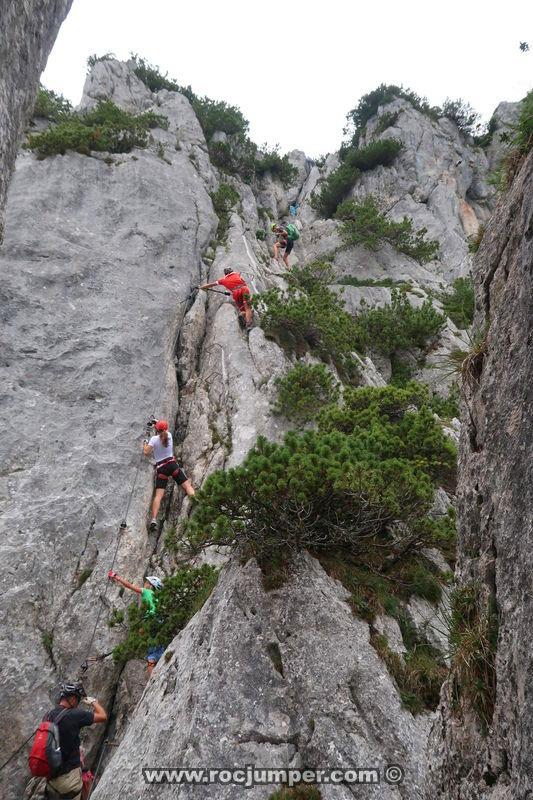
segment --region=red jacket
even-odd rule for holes
[[[216,281],[220,285],[221,285],[233,293],[236,290],[242,288],[249,290],[245,281],[238,272],[233,272]]]

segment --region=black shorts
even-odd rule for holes
[[[288,239],[286,244],[284,246],[282,242],[282,245],[285,251],[285,255],[289,255],[292,251],[294,244],[293,240]]]
[[[170,461],[156,467],[156,474],[155,489],[162,489],[166,488],[169,478],[173,478],[176,483],[180,485],[186,481],[187,477],[182,468],[174,461]]]

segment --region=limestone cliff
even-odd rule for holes
[[[480,690],[486,694],[488,713],[479,718],[464,676],[456,672],[445,693],[442,712],[431,741],[432,763],[429,793],[430,797],[507,800],[530,797],[533,790],[533,773],[531,739],[532,696],[530,557],[533,533],[532,429],[533,397],[532,321],[533,317],[533,157],[530,153],[493,217],[476,260],[477,326],[485,338],[469,386],[461,445],[459,484],[460,488],[459,511],[460,530],[458,576],[460,590],[478,586],[484,613],[492,615],[494,649],[489,651],[485,668],[486,680]]]
[[[292,364],[287,354],[256,325],[248,336],[239,332],[233,305],[211,294],[191,295],[191,287],[233,265],[241,270],[255,293],[285,283],[270,255],[269,215],[284,217],[289,202],[299,198],[303,235],[293,254],[300,262],[332,253],[339,245],[338,222],[318,219],[308,200],[314,187],[337,163],[334,155],[320,169],[297,150],[289,156],[298,174],[289,190],[268,175],[252,186],[213,167],[203,131],[187,98],[176,91],[150,92],[126,63],[98,61],[85,85],[83,110],[108,97],[131,112],[153,110],[169,119],[168,131],[155,127],[149,147],[113,157],[69,153],[40,160],[26,150],[19,154],[7,211],[6,241],[0,255],[3,272],[2,416],[13,432],[0,443],[3,470],[0,475],[3,533],[1,552],[0,635],[6,658],[0,692],[11,722],[1,746],[6,758],[19,747],[49,703],[49,689],[64,676],[77,674],[87,655],[106,655],[120,640],[120,633],[106,626],[112,607],[125,608],[128,602],[105,579],[114,555],[118,572],[138,578],[149,569],[171,571],[173,564],[164,544],[166,529],[190,510],[175,494],[165,512],[170,523],[153,535],[146,532],[146,515],[152,488],[152,470],[139,456],[145,420],[153,413],[175,422],[181,459],[197,486],[214,470],[239,465],[259,434],[278,442],[288,428],[285,419],[272,414],[276,378]],[[426,775],[425,750],[432,714],[413,714],[402,705],[397,685],[371,644],[369,625],[352,614],[345,589],[308,555],[300,556],[294,579],[273,593],[264,591],[256,564],[228,563],[211,598],[169,646],[143,695],[142,663],[132,663],[122,671],[109,657],[90,666],[87,687],[113,711],[107,733],[120,745],[104,772],[94,798],[139,797],[148,791],[140,778],[140,766],[255,763],[270,766],[403,765],[407,776],[400,788],[381,787],[382,796],[420,797]],[[354,191],[380,194],[440,239],[441,259],[423,267],[391,248],[338,250],[332,258],[336,276],[409,280],[414,304],[428,295],[428,290],[469,270],[468,237],[489,214],[493,201],[485,183],[488,160],[447,121],[432,122],[400,100],[396,128],[405,148],[395,166],[370,172]],[[229,217],[226,242],[216,242],[217,221],[210,195],[223,182],[230,182],[240,197]],[[465,341],[450,319],[427,355],[426,366]],[[7,800],[18,798],[25,779],[22,754],[1,775]],[[362,364],[362,383],[383,386],[391,367],[368,358]],[[415,603],[410,612],[414,625],[430,628],[444,609]],[[362,298],[375,303],[370,287],[347,287],[347,305],[355,310]],[[196,787],[196,796],[240,797],[236,787]],[[401,651],[401,635],[395,619],[385,617],[381,622]],[[343,786],[323,789],[325,799],[353,797],[353,789]],[[95,730],[87,740],[90,759],[96,755],[104,731]],[[254,787],[249,797],[268,798],[272,787]],[[358,787],[358,796],[370,796],[371,788]],[[32,703],[18,703],[19,694],[32,697]],[[390,300],[390,290],[383,287],[381,302]]]
[[[39,77],[44,68],[59,28],[70,8],[73,0],[32,0],[23,4],[12,0],[7,0],[2,6],[0,25],[0,106],[2,113],[0,120],[0,243],[3,236],[3,214],[8,186],[14,166],[20,139],[33,105]]]

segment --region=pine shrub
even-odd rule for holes
[[[361,561],[383,566],[393,550],[400,561],[405,554],[432,542],[435,534],[433,522],[425,517],[432,501],[435,484],[454,472],[456,453],[430,409],[422,404],[418,411],[411,405],[414,399],[423,397],[423,390],[413,385],[409,391],[387,387],[383,389],[346,389],[342,407],[331,406],[319,415],[317,431],[287,434],[283,444],[272,444],[261,437],[240,467],[210,475],[198,495],[196,509],[186,529],[193,549],[213,544],[235,547],[246,557],[256,556],[262,564],[305,548],[318,553],[343,551],[355,554]]]
[[[416,308],[410,304],[405,292],[392,288],[391,295],[391,304],[380,307],[370,307],[363,304],[356,320],[360,333],[360,338],[365,340],[372,348],[382,353],[390,358],[402,351],[414,348],[423,349],[427,347],[428,341],[437,336],[444,326],[445,318],[434,309],[430,298],[426,299],[420,307]]]
[[[345,155],[345,161],[355,167],[362,172],[369,171],[380,165],[385,166],[390,166],[398,155],[402,148],[402,144],[398,141],[394,139],[379,139],[363,147],[351,150]]]
[[[402,147],[401,143],[393,139],[381,139],[361,148],[351,148],[341,151],[342,164],[327,177],[319,186],[319,192],[313,192],[310,204],[326,218],[334,216],[339,205],[352,187],[362,172],[370,170],[379,165],[388,166],[392,163]]]
[[[427,240],[425,227],[414,231],[412,221],[406,217],[400,222],[396,222],[389,220],[380,212],[373,196],[369,195],[360,201],[351,200],[342,202],[336,210],[335,217],[343,222],[340,233],[346,247],[361,245],[374,250],[388,242],[401,252],[424,264],[434,259],[438,253],[439,245],[436,240]]]
[[[320,185],[319,192],[313,192],[311,198],[311,206],[323,216],[329,218],[333,216],[338,206],[355,183],[360,174],[358,170],[349,163],[344,162],[325,179]]]
[[[456,279],[452,282],[451,290],[440,293],[438,296],[442,304],[444,312],[454,323],[459,329],[467,329],[472,325],[475,311],[475,297],[473,280],[471,276]]]
[[[56,122],[60,121],[61,119],[70,115],[72,111],[72,107],[69,101],[61,95],[57,94],[41,85],[40,84],[37,94],[32,116],[34,118],[41,118]]]
[[[287,155],[280,156],[277,147],[271,150],[265,148],[259,152],[256,158],[254,167],[256,176],[261,177],[267,173],[279,179],[285,187],[289,186],[296,180],[298,173],[296,168],[291,164]]]
[[[344,310],[344,302],[321,281],[316,279],[313,267],[294,270],[288,290],[274,288],[256,296],[255,301],[261,314],[260,323],[266,334],[274,338],[288,351],[300,355],[309,351],[326,362],[332,361],[346,380],[357,380],[358,370],[352,353],[366,345],[359,337],[359,332],[354,318]],[[320,265],[317,273],[326,274]]]
[[[461,132],[468,136],[473,135],[479,115],[468,103],[461,98],[454,100],[447,97],[443,104],[442,111],[442,115],[454,121]]]
[[[148,130],[155,127],[168,128],[168,121],[166,117],[149,112],[138,115],[133,115],[119,108],[110,101],[100,101],[94,109],[83,114],[74,113],[62,115],[57,125],[51,127],[40,133],[29,135],[26,147],[35,151],[40,159],[57,154],[63,154],[69,150],[87,155],[92,151],[100,151],[114,153],[129,153],[134,147],[145,148],[148,143]]]
[[[144,657],[148,648],[161,645],[166,647],[176,635],[202,606],[208,598],[216,583],[218,576],[218,570],[211,566],[205,564],[198,568],[184,567],[164,581],[162,589],[157,592],[157,613],[151,617],[147,617],[144,608],[132,603],[128,610],[128,634],[126,640],[112,651],[114,660],[121,663],[136,657]],[[115,620],[116,624],[121,621],[120,615]]]
[[[356,145],[360,135],[367,123],[378,111],[380,106],[386,105],[399,98],[407,100],[416,109],[426,114],[433,119],[437,119],[441,112],[439,108],[431,106],[425,98],[402,86],[382,84],[374,90],[362,96],[354,108],[346,116],[347,122],[346,133],[351,133],[352,146]]]
[[[301,425],[313,420],[324,406],[336,402],[339,396],[339,389],[331,373],[322,365],[296,364],[284,377],[276,379],[277,391],[277,396],[274,413],[283,415],[292,422]]]
[[[136,54],[131,53],[131,58],[135,63],[134,72],[139,79],[145,84],[150,91],[155,92],[165,89],[170,91],[174,91],[178,92],[182,91],[182,87],[174,80],[168,78],[168,73],[162,74],[159,67],[151,64],[145,59]]]

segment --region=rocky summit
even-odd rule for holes
[[[501,103],[490,135],[479,143],[451,116],[428,109],[402,93],[375,103],[348,143],[319,162],[296,150],[284,157],[257,149],[242,130],[233,130],[188,88],[149,84],[144,62],[94,59],[78,110],[45,122],[35,112],[17,157],[6,209],[4,242],[0,252],[3,333],[0,408],[7,432],[0,443],[2,707],[8,720],[0,747],[2,797],[38,797],[44,782],[28,778],[25,745],[64,678],[80,677],[108,711],[107,725],[89,727],[82,737],[87,761],[98,771],[93,800],[154,796],[253,800],[454,797],[526,798],[529,788],[527,549],[531,532],[530,464],[531,158],[521,165],[509,194],[499,197],[489,176],[503,155],[500,133],[519,119],[520,105]],[[222,778],[154,789],[142,769],[167,768],[234,770],[248,766],[280,770],[348,770],[341,777],[291,795],[261,780],[246,788]],[[177,487],[167,494],[154,531],[149,528],[154,469],[141,452],[148,419],[168,419],[179,462],[200,494],[192,501]],[[460,601],[473,603],[488,640],[494,641],[496,699],[484,695],[482,711],[461,688],[469,683],[458,645]],[[164,652],[148,678],[143,660],[148,631],[128,593],[107,578],[110,569],[138,585],[147,574],[163,578],[158,609]],[[254,301],[254,320],[247,328],[221,285],[198,289],[223,277],[225,269],[238,271]],[[296,230],[289,266],[273,257],[276,222]],[[460,534],[454,583],[456,508]]]

